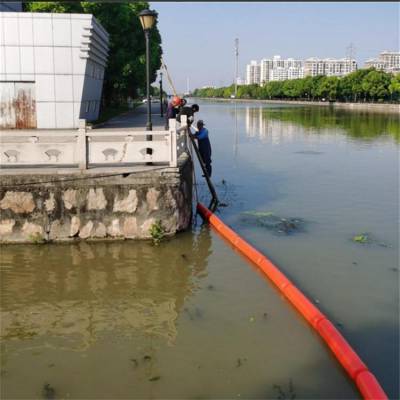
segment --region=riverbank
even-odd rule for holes
[[[238,102],[261,103],[277,104],[288,105],[304,105],[329,107],[358,111],[363,111],[385,113],[389,113],[400,114],[400,104],[374,103],[351,103],[333,102],[311,101],[289,100],[276,100],[254,99],[236,99],[197,97],[198,99],[207,100],[217,101],[222,102]]]

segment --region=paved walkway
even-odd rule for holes
[[[133,110],[112,118],[104,123],[100,124],[99,126],[93,129],[116,129],[120,129],[145,130],[147,121],[147,104],[143,104]],[[153,130],[164,130],[165,120],[165,111],[164,113],[164,117],[161,117],[160,112],[160,103],[152,104],[152,118]]]

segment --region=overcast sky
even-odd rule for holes
[[[163,42],[164,58],[178,91],[185,91],[188,77],[191,89],[208,85],[221,86],[231,84],[234,78],[234,39],[239,37],[239,73],[242,78],[245,74],[245,65],[252,59],[268,58],[278,54],[285,58],[331,57],[341,58],[346,56],[346,49],[352,42],[355,48],[355,57],[359,66],[363,66],[365,60],[377,56],[380,51],[385,50],[399,51],[399,4],[394,2],[325,3],[303,2],[294,3],[242,2],[150,2],[152,8],[160,14],[158,20]]]

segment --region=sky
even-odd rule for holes
[[[399,3],[391,2],[222,2],[177,2],[155,1],[150,3],[151,8],[158,12],[158,25],[162,37],[163,57],[174,84],[178,92],[185,92],[189,78],[189,89],[210,85],[221,86],[233,83],[235,59],[234,52],[234,39],[239,38],[239,75],[244,79],[246,64],[253,60],[259,60],[277,55],[301,59],[312,57],[326,57],[341,58],[346,57],[346,50],[352,42],[355,49],[355,57],[359,67],[363,67],[365,59],[377,57],[382,50],[399,51],[399,30],[400,8]],[[172,92],[165,79],[168,93]]]

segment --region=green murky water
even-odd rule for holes
[[[199,221],[193,230],[155,247],[148,243],[129,242],[63,245],[4,246],[1,251],[1,398],[69,398],[73,399],[188,398],[349,399],[360,395],[317,336],[267,281],[237,253]],[[391,398],[398,398],[399,267],[398,262],[398,119],[388,115],[351,113],[320,108],[293,107],[203,102],[200,113],[209,128],[213,146],[214,180],[221,198],[229,207],[219,209],[220,216],[254,245],[270,257],[330,317],[376,375]],[[281,219],[301,221],[301,229],[282,230]],[[352,242],[354,235],[369,232],[374,241],[366,244]],[[262,224],[249,217],[249,212],[264,218],[275,217]],[[208,201],[205,186],[198,186],[199,198]]]

